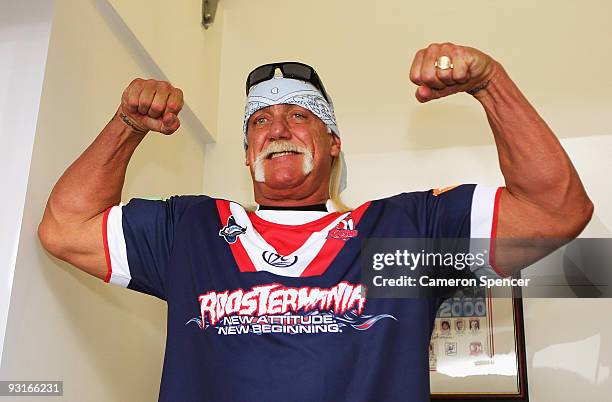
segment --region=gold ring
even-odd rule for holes
[[[449,56],[444,55],[439,57],[438,57],[435,62],[434,66],[442,70],[452,69],[455,67],[454,66]]]

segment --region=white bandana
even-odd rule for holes
[[[271,79],[260,83],[251,87],[247,96],[243,126],[243,142],[245,150],[248,148],[247,134],[248,122],[250,117],[258,110],[274,105],[281,104],[292,104],[300,106],[310,111],[314,114],[335,134],[340,136],[335,117],[332,101],[327,102],[319,90],[311,84],[307,82],[299,80],[281,77],[274,77]],[[346,187],[347,168],[342,151],[340,155],[342,163],[342,175],[340,183],[340,191],[343,191]]]

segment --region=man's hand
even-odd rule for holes
[[[178,88],[173,87],[170,83],[164,81],[150,80],[145,80],[138,78],[132,81],[122,94],[121,104],[118,110],[117,115],[122,121],[137,131],[145,133],[151,130],[169,135],[175,132],[180,126],[178,115],[184,104],[182,91]]]
[[[461,92],[474,91],[485,86],[492,77],[496,69],[497,62],[487,55],[473,48],[447,43],[441,44],[430,44],[427,48],[419,50],[414,57],[410,73],[410,78],[412,82],[419,86],[416,91],[416,97],[419,102],[424,102]],[[450,58],[454,68],[443,69],[435,66],[436,60],[443,55]]]

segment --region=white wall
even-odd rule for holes
[[[207,130],[207,135],[211,141],[216,135],[219,67],[221,48],[221,35],[223,28],[223,18],[219,19],[207,29],[202,28],[201,22],[202,1],[183,1],[178,3],[172,0],[107,0],[125,22],[150,55],[175,85],[185,89],[185,97],[189,107],[198,117]],[[223,12],[223,1],[219,1],[217,11],[220,16]]]
[[[0,361],[2,358],[4,338],[20,231],[30,163],[35,132],[51,25],[53,0],[30,0],[18,2],[1,0],[0,5],[0,91],[0,172],[0,186],[3,190],[2,203],[0,210]]]

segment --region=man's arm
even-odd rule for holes
[[[110,207],[119,204],[128,164],[133,153],[148,131],[152,130],[168,135],[174,133],[180,125],[178,115],[183,105],[182,91],[165,82],[150,80],[135,79],[123,92],[121,103],[115,115],[93,142],[64,173],[55,185],[48,200],[38,232],[42,245],[53,255],[76,266],[86,272],[104,280],[107,270],[103,242],[102,223],[104,212]]]
[[[432,45],[417,52],[411,69],[410,78],[417,86],[416,97],[421,103],[460,92],[469,92],[482,104],[493,132],[505,185],[501,194],[497,227],[497,242],[495,263],[498,270],[510,274],[547,254],[581,232],[589,221],[593,212],[593,205],[588,197],[576,171],[555,135],[519,90],[499,63],[476,49],[447,43]],[[437,58],[444,55],[451,57],[454,68],[444,70],[434,66]],[[531,242],[508,243],[505,239],[537,239],[549,239],[545,245]]]

